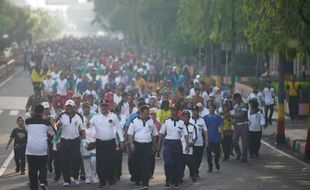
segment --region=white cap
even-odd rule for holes
[[[199,102],[195,105],[198,107],[203,107],[202,103]]]
[[[45,109],[50,108],[50,106],[48,102],[42,102],[41,104]]]
[[[75,102],[72,100],[68,100],[65,102],[65,106],[71,105],[69,106],[75,106]]]

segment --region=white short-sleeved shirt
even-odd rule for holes
[[[64,80],[58,79],[56,81],[57,85],[56,83],[57,94],[58,93],[62,96],[67,96],[67,79],[62,79]]]
[[[188,135],[187,132],[186,128],[185,130],[185,125],[183,121],[181,120],[174,120],[172,118],[165,120],[163,123],[159,133],[165,135],[166,133],[165,139],[170,140],[180,140],[182,136],[182,134]]]
[[[75,113],[75,114],[71,119],[70,116],[65,112],[59,116],[59,121],[62,125],[62,129],[61,138],[69,140],[70,139],[75,139],[79,137],[80,135],[80,131],[85,130],[85,128],[83,120],[83,116],[78,113]]]
[[[54,131],[50,122],[50,121],[43,119],[39,117],[32,117],[34,118],[29,118],[25,120],[26,127],[28,138],[27,136],[26,155],[32,155],[43,156],[47,155],[48,148],[47,139],[47,134],[54,135]]]
[[[153,137],[158,135],[158,132],[156,127],[152,119],[150,118],[149,118],[145,121],[143,121],[140,117],[136,117],[130,124],[128,130],[128,134],[133,136],[134,137],[134,141],[140,143],[148,143],[152,142],[152,139]]]
[[[258,112],[254,114],[250,114],[249,112],[248,117],[248,119],[250,124],[249,125],[249,131],[254,131],[252,132],[258,131],[262,131],[262,126],[266,125],[265,124],[265,118],[263,113],[259,111],[260,112]]]
[[[269,87],[265,87],[263,90],[263,94],[265,103],[265,105],[271,105],[275,103],[273,98],[275,95],[275,91],[273,87],[267,88]]]
[[[190,123],[187,125],[185,124],[184,128],[186,132],[186,134],[182,134],[182,136],[181,140],[182,144],[183,154],[190,155],[194,154],[193,153],[193,147],[189,147],[188,151],[187,149],[186,151],[186,144],[185,137],[183,137],[187,134],[188,135],[188,139],[189,143],[192,143],[197,137],[197,131],[195,125],[194,125]]]
[[[202,117],[200,117],[197,119],[195,119],[192,117],[189,122],[194,125],[195,125],[197,132],[197,136],[195,144],[195,146],[203,146],[203,140],[204,132],[208,131],[207,130],[206,124]]]
[[[124,140],[124,137],[122,129],[118,117],[117,119],[117,115],[111,112],[110,111],[107,115],[99,114],[96,115],[92,117],[92,118],[90,121],[90,126],[95,128],[96,134],[96,138],[102,141],[106,141],[110,140],[115,139],[115,132],[117,132],[121,142],[125,141]]]

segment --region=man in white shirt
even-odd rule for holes
[[[265,111],[264,109],[265,115],[266,125],[271,124],[272,124],[272,117],[274,109],[275,101],[275,90],[273,86],[271,84],[271,79],[267,79],[266,87],[263,89],[263,93],[265,106]]]
[[[185,168],[187,166],[189,169],[190,176],[193,182],[197,181],[196,180],[196,166],[194,161],[193,152],[193,147],[196,141],[197,137],[197,131],[196,126],[189,122],[191,117],[189,111],[183,111],[183,119],[185,126],[185,130],[187,131],[188,139],[188,144],[187,144],[184,136],[182,133],[182,140],[181,138],[183,151],[181,166],[181,182],[183,182],[183,180]]]
[[[149,107],[145,105],[140,110],[140,115],[133,120],[129,127],[128,132],[128,137],[130,145],[130,151],[132,151],[134,155],[135,171],[135,177],[134,175],[135,182],[138,187],[142,184],[144,190],[148,189],[150,175],[151,171],[150,167],[152,163],[151,161],[151,157],[154,152],[156,148],[156,137],[158,136],[158,132],[156,127],[153,121],[149,116]]]
[[[171,113],[172,117],[164,121],[160,130],[160,135],[157,147],[160,147],[163,139],[165,138],[163,146],[163,157],[165,162],[164,166],[166,178],[166,183],[165,188],[178,188],[181,177],[180,175],[181,173],[182,149],[181,138],[183,134],[186,144],[186,149],[189,149],[188,133],[186,129],[185,130],[185,125],[183,121],[179,119],[178,115],[179,109],[177,106],[173,106]]]
[[[52,125],[50,121],[43,119],[44,107],[40,104],[35,107],[33,117],[26,119],[25,123],[28,136],[27,140],[26,151],[28,166],[29,170],[28,172],[31,190],[38,190],[38,178],[39,180],[41,189],[46,190],[47,188],[47,171],[48,149],[48,143],[47,145],[48,134],[54,135],[54,131]],[[39,172],[39,177],[38,175]]]
[[[64,180],[64,186],[70,186],[71,180],[70,178],[71,174],[71,170],[73,173],[73,177],[76,185],[80,184],[79,183],[79,171],[81,163],[80,140],[80,134],[84,140],[85,138],[85,128],[83,119],[82,115],[75,111],[75,104],[73,100],[67,100],[65,103],[65,107],[66,111],[59,116],[57,120],[57,127],[61,127],[62,130],[61,135],[61,144],[60,146],[62,173]]]
[[[109,102],[106,100],[102,100],[100,103],[101,114],[98,114],[92,117],[90,121],[90,127],[94,127],[96,132],[96,164],[98,177],[100,181],[98,188],[103,188],[108,180],[109,185],[114,185],[115,183],[114,179],[115,175],[116,155],[116,149],[115,130],[120,138],[120,143],[119,145],[121,150],[123,148],[123,144],[124,138],[122,129],[117,115],[109,111]]]
[[[189,122],[194,125],[196,126],[197,136],[193,149],[193,153],[194,159],[196,176],[194,177],[199,177],[199,170],[202,160],[203,152],[205,143],[204,142],[205,139],[207,139],[207,128],[205,122],[203,118],[199,116],[199,110],[200,108],[196,105],[195,105],[192,110],[192,117],[191,117]]]

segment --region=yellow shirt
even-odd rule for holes
[[[44,75],[40,75],[42,74],[39,72],[38,73],[36,69],[33,69],[31,74],[31,78],[32,82],[42,82],[44,79]]]
[[[232,116],[226,116],[228,117],[223,116],[222,119],[223,117],[223,125],[222,129],[223,131],[228,130],[232,130],[232,127],[234,120]]]
[[[298,90],[299,86],[298,83],[294,82],[296,83],[289,82],[287,85],[287,89],[289,97],[290,96],[297,96],[298,94]]]
[[[160,110],[156,113],[157,117],[162,124],[165,120],[166,120],[171,117],[171,113],[170,110],[166,110],[158,109]]]

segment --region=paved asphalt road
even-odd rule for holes
[[[205,156],[200,170],[201,176],[196,183],[192,183],[187,177],[181,189],[198,190],[240,190],[267,190],[271,189],[282,190],[310,190],[310,166],[302,163],[290,158],[275,150],[263,144],[261,150],[261,157],[258,159],[253,159],[246,163],[241,163],[233,159],[227,162],[221,162],[221,169],[212,173],[207,173],[206,161]],[[32,86],[29,80],[28,73],[21,71],[0,87],[0,165],[2,165],[9,155],[11,150],[5,150],[4,148],[9,136],[10,131],[16,126],[15,121],[17,115],[24,115],[24,108],[26,99],[32,92]],[[14,173],[14,161],[12,160],[0,178],[0,190],[27,190],[27,175],[23,176]],[[150,183],[150,189],[163,189],[164,183],[163,160],[157,160],[154,178]],[[129,183],[129,177],[126,162],[127,158],[126,153],[123,158],[123,175],[121,181],[114,186],[107,186],[103,189],[134,189],[133,185]],[[96,189],[97,185],[91,185],[83,184],[69,188],[63,188],[61,182],[53,183],[53,175],[49,173],[49,189],[55,190],[68,189],[73,189],[86,190]]]

